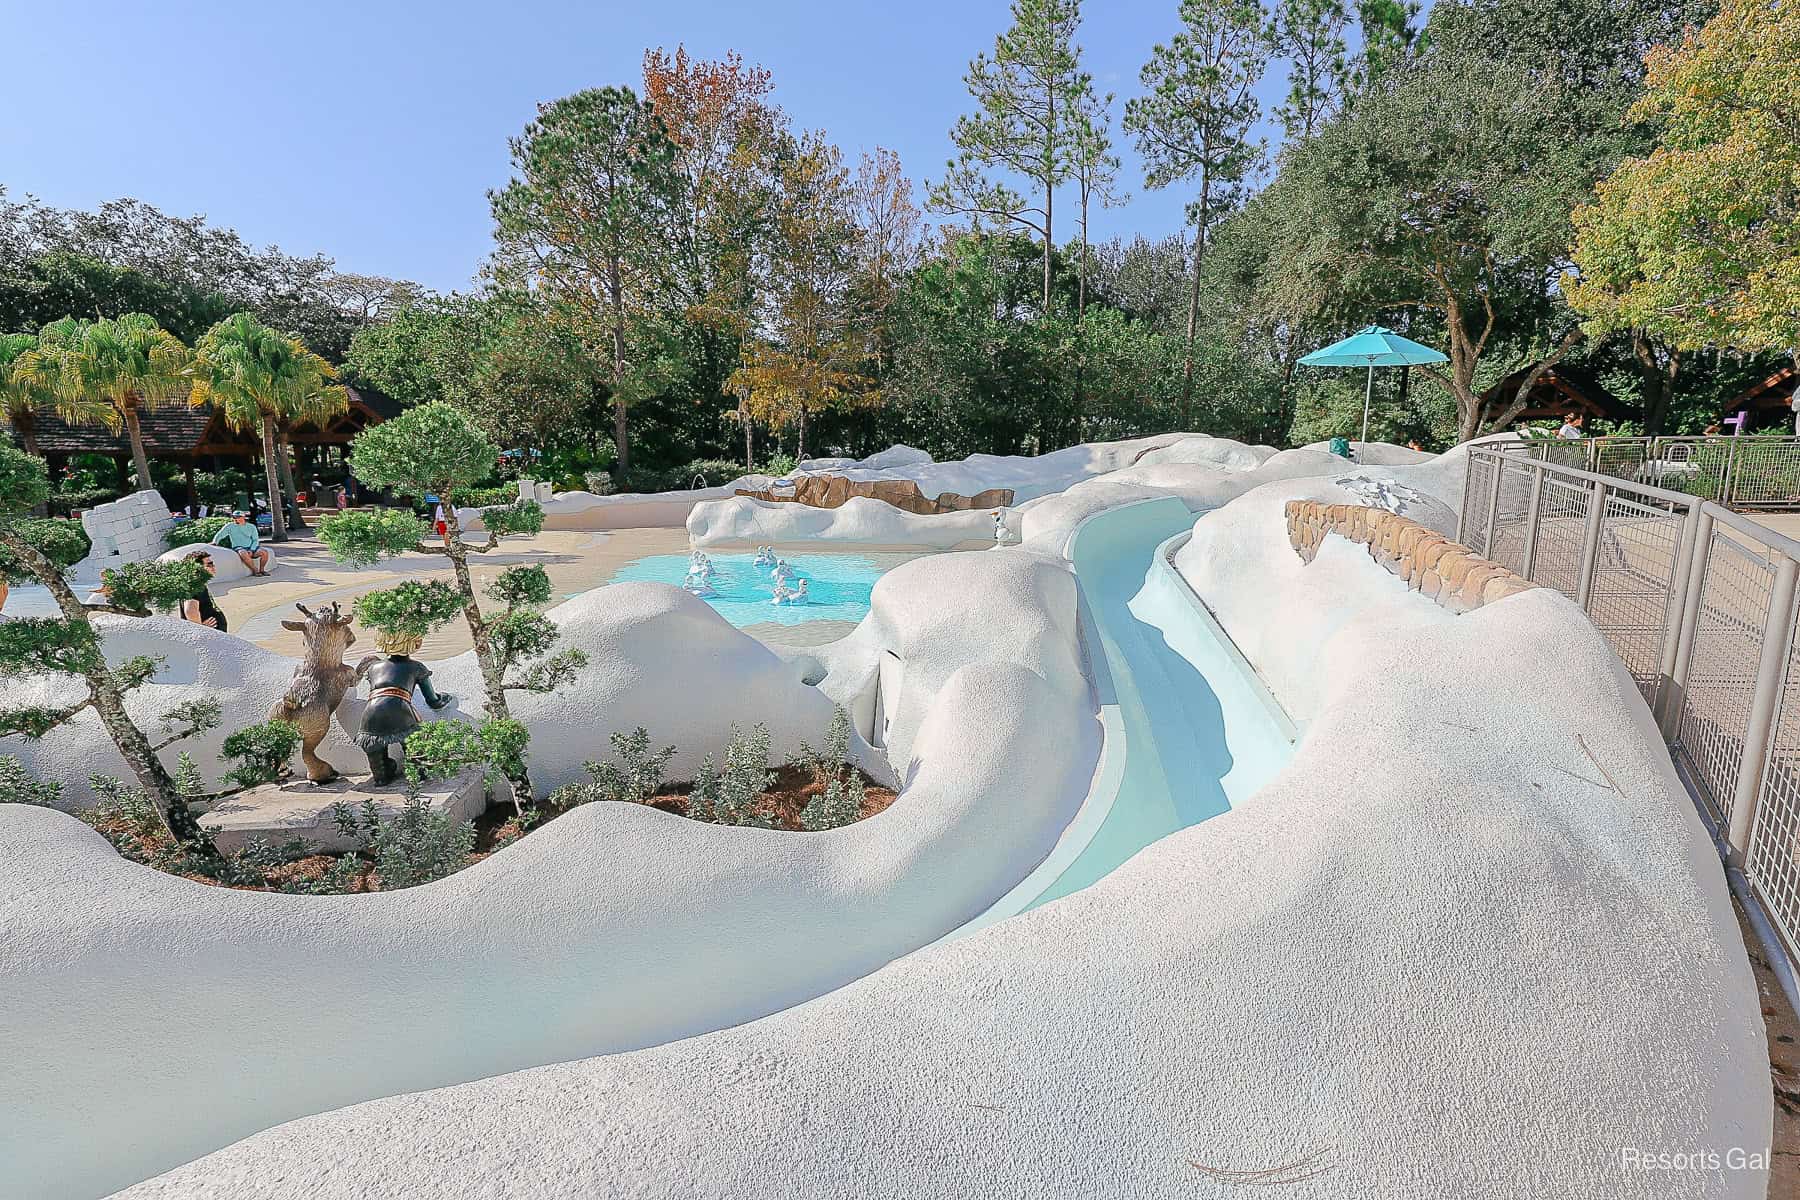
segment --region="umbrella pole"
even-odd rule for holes
[[[1363,415],[1361,441],[1366,447],[1370,407],[1372,395],[1374,365],[1371,363],[1368,368],[1368,379],[1365,394],[1365,403]]]

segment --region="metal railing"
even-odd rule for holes
[[[1738,508],[1800,506],[1800,436],[1684,436],[1606,437],[1563,440],[1544,438],[1521,442],[1507,449],[1543,461],[1659,487]]]
[[[1757,905],[1772,921],[1791,970],[1800,944],[1800,646],[1796,646],[1796,582],[1800,575],[1800,544],[1741,515],[1696,496],[1546,459],[1532,442],[1471,449],[1457,540],[1484,556],[1569,597],[1582,608],[1626,665],[1653,713],[1680,772]]]

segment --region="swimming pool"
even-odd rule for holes
[[[773,605],[773,571],[756,565],[751,554],[710,555],[716,573],[711,582],[716,594],[705,599],[737,628],[767,623],[791,626],[816,621],[858,622],[868,613],[873,585],[889,567],[868,557],[854,554],[787,554],[781,555],[808,584],[808,603]],[[652,581],[680,586],[687,576],[691,560],[686,553],[642,557],[619,568],[607,582]]]

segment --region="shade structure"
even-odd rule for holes
[[[1340,341],[1304,356],[1299,361],[1302,365],[1326,367],[1366,367],[1368,371],[1361,441],[1366,445],[1374,368],[1378,366],[1404,366],[1448,362],[1444,354],[1379,326],[1371,325]]]

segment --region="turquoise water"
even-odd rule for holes
[[[1172,539],[1191,527],[1196,517],[1177,499],[1123,505],[1091,517],[1078,528],[1069,548],[1094,640],[1089,649],[1109,746],[1091,797],[1046,862],[956,936],[1086,888],[1157,840],[1223,813],[1253,794],[1285,765],[1293,753],[1293,729],[1280,715],[1162,555]]]
[[[772,605],[773,583],[772,570],[756,566],[751,555],[714,555],[710,558],[716,572],[710,583],[718,595],[704,598],[737,628],[764,623],[794,625],[823,620],[859,622],[868,611],[873,586],[886,569],[867,558],[848,554],[794,554],[782,556],[808,583],[808,603],[795,605]],[[687,576],[691,560],[687,554],[646,556],[622,567],[607,582],[650,581],[680,586]]]

